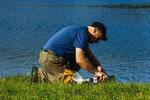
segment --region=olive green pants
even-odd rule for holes
[[[40,54],[39,61],[43,68],[38,68],[38,81],[43,82],[47,81],[54,82],[52,81],[59,82],[60,82],[61,77],[63,76],[64,68],[65,64],[64,66],[64,61],[63,57],[58,57],[47,52],[41,51]]]

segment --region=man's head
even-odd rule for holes
[[[96,43],[97,41],[97,43],[101,40],[107,41],[105,40],[107,40],[106,33],[106,27],[104,26],[105,25],[100,22],[93,22],[89,27],[88,25],[88,29],[89,35],[88,33],[89,39],[89,43]]]

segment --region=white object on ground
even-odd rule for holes
[[[73,80],[79,84],[82,84],[84,82],[89,81],[89,79],[83,79],[83,77],[77,72],[75,72],[72,78]]]

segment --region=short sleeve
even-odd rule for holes
[[[84,51],[86,51],[86,47],[90,46],[88,44],[88,37],[86,32],[78,32],[75,39],[74,43],[74,47],[76,47],[80,48]]]

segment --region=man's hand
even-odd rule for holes
[[[104,81],[107,78],[107,75],[104,69],[101,66],[98,66],[97,69],[99,71],[98,75],[95,74],[97,76],[100,77],[100,81]],[[98,76],[99,75],[99,76]]]
[[[95,72],[95,75],[98,77],[100,77],[99,81],[104,81],[107,77],[107,75],[103,72]]]
[[[106,74],[107,75],[104,69],[100,66],[98,66],[97,69],[99,72],[102,72]]]

